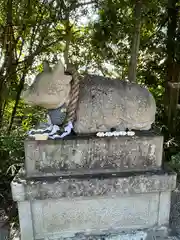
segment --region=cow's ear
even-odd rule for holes
[[[64,71],[64,66],[62,62],[60,60],[53,70],[53,79],[56,81],[61,81],[62,84],[69,84],[72,79],[72,76],[66,75]]]
[[[63,61],[59,61],[55,66],[53,70],[53,74],[56,75],[64,75],[64,66],[62,62]]]
[[[51,72],[52,70],[50,66],[49,65],[48,61],[46,59],[43,63],[43,72]]]

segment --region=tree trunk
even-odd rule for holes
[[[129,66],[128,77],[130,82],[136,82],[136,78],[137,66],[138,55],[140,43],[140,38],[141,20],[142,2],[142,0],[138,0],[135,4],[134,11],[134,21],[135,21],[133,37],[132,38],[131,54],[130,63],[129,61]]]
[[[66,33],[65,40],[65,44],[64,55],[64,59],[67,70],[68,70],[70,62],[69,59],[69,46],[70,48],[72,34],[71,33],[71,28],[69,19],[69,15],[68,12],[66,16],[65,29]]]
[[[23,77],[22,77],[18,87],[16,98],[14,107],[13,108],[12,115],[11,113],[11,118],[9,123],[8,132],[6,133],[10,134],[12,127],[15,115],[16,115],[17,109],[21,95],[21,93],[24,87],[25,75],[24,73]]]
[[[13,0],[9,0],[7,1],[6,10],[7,14],[6,15],[6,24],[4,30],[3,47],[3,51],[5,55],[3,67],[1,69],[1,76],[4,76],[0,78],[0,126],[1,128],[3,122],[4,104],[8,96],[8,92],[11,86],[12,79],[16,78],[16,69],[17,65],[15,56],[14,52],[15,50],[15,46],[14,35],[12,15],[13,13]]]
[[[165,112],[167,120],[168,128],[170,133],[173,133],[176,128],[176,121],[175,121],[177,110],[178,89],[174,88],[171,86],[173,82],[178,82],[179,80],[179,67],[177,63],[176,65],[175,58],[175,47],[176,43],[175,41],[176,37],[177,21],[178,10],[176,7],[178,0],[169,0],[168,3],[168,20],[167,41],[167,61],[166,63],[167,71],[165,91],[165,99],[164,97],[166,111]]]

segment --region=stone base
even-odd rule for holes
[[[150,228],[157,226],[168,225],[169,221],[169,216],[171,192],[176,186],[176,175],[170,172],[165,174],[164,173],[131,175],[105,178],[74,179],[51,179],[45,180],[40,179],[35,181],[25,179],[22,171],[12,183],[12,189],[13,199],[18,202],[19,215],[21,230],[21,240],[56,240],[76,237],[77,234],[82,233],[87,236],[93,234],[97,235],[118,233],[125,231]]]
[[[75,236],[77,237],[69,238],[46,238],[46,240],[48,239],[49,240],[180,240],[180,238],[177,236],[172,234],[170,230],[164,227],[159,228],[161,229],[152,229],[132,232],[132,233],[113,234],[107,235],[109,234],[98,236],[86,236],[82,234]],[[17,235],[11,240],[20,240],[20,234]]]
[[[127,233],[115,234],[108,234],[96,236],[94,235],[89,236],[81,234],[79,234],[76,236],[72,238],[62,238],[64,237],[56,238],[46,238],[49,240],[180,240],[177,236],[172,235],[170,229],[169,229],[165,227],[161,227],[160,229],[156,228],[144,230],[141,230]]]

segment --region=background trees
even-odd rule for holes
[[[65,56],[66,62],[69,58],[78,68],[81,73],[91,73],[123,79],[127,78],[131,81],[146,85],[155,96],[158,108],[156,123],[156,127],[162,130],[165,135],[165,150],[171,155],[179,151],[180,122],[179,113],[180,100],[178,88],[180,63],[180,23],[179,0],[151,0],[147,1],[141,0],[25,0],[0,0],[0,124],[1,138],[0,153],[2,161],[0,174],[5,177],[8,168],[8,174],[15,170],[15,165],[20,163],[23,157],[22,138],[27,130],[42,118],[43,112],[25,105],[20,98],[21,92],[26,84],[30,84],[36,74],[42,70],[42,61],[47,59],[53,67],[60,57]]]
[[[169,96],[179,95],[170,93],[168,82],[178,77],[172,75],[178,75],[179,41],[179,6],[176,0],[162,1],[153,0],[146,2],[142,0],[137,1],[131,0],[119,0],[115,1],[111,0],[84,0],[80,1],[76,0],[21,0],[20,2],[15,0],[1,1],[0,8],[1,13],[0,22],[0,29],[1,33],[0,44],[0,52],[1,56],[0,67],[0,127],[9,133],[18,126],[15,119],[19,118],[19,123],[23,123],[24,127],[31,125],[34,121],[35,112],[31,115],[31,111],[25,112],[23,103],[20,99],[20,95],[25,83],[30,83],[36,73],[42,70],[42,60],[47,59],[53,65],[64,54],[68,55],[68,59],[74,62],[82,72],[91,72],[122,79],[129,78],[130,81],[135,81],[141,84],[146,84],[156,96],[159,105],[165,95],[166,114],[166,124],[172,125],[172,120],[177,113],[176,108],[178,96],[170,100]],[[25,114],[27,118],[22,118]],[[3,128],[5,122],[6,129]]]

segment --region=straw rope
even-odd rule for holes
[[[73,65],[69,65],[66,71],[72,75],[71,88],[70,95],[70,99],[67,110],[67,122],[71,122],[70,121],[73,123],[76,119],[76,113],[77,107],[79,96],[79,90],[80,90],[79,86],[80,80],[80,76],[78,72],[74,66]]]

